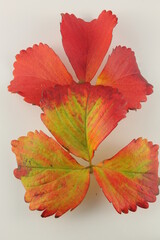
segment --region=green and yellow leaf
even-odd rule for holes
[[[12,149],[16,156],[17,160],[18,168],[14,172],[15,176],[21,180],[26,190],[25,201],[30,203],[30,210],[39,210],[43,211],[42,216],[45,217],[55,214],[55,217],[59,217],[66,212],[71,209],[72,210],[79,205],[85,196],[88,189],[89,183],[89,169],[86,169],[76,162],[76,160],[57,143],[51,138],[45,135],[42,131],[38,132],[37,131],[34,133],[30,131],[26,137],[21,137],[17,140],[12,140]]]
[[[94,153],[98,146],[104,139],[117,125],[120,120],[125,117],[126,111],[125,101],[117,90],[110,87],[98,86],[93,86],[88,83],[83,84],[73,84],[69,86],[57,86],[49,91],[44,93],[44,97],[41,104],[41,107],[44,112],[41,117],[44,123],[59,143],[72,153],[90,162],[93,157]]]

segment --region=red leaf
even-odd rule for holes
[[[140,138],[133,141],[112,158],[101,163],[94,167],[94,173],[97,180],[104,193],[107,198],[114,206],[118,213],[125,212],[123,213],[128,213],[128,210],[132,211],[136,211],[138,205],[143,208],[148,208],[148,202],[156,202],[156,196],[159,192],[158,187],[158,145],[154,145],[146,140]]]
[[[45,44],[40,43],[39,45],[34,45],[33,48],[29,48],[26,50],[22,50],[16,57],[16,61],[14,64],[14,78],[11,82],[8,90],[13,93],[17,93],[23,96],[25,101],[33,104],[38,105],[42,96],[43,91],[47,89],[48,87],[52,87],[56,84],[64,85],[72,83],[72,78],[59,58],[52,49]]]
[[[72,210],[79,205],[85,196],[89,186],[89,169],[86,169],[76,162],[76,160],[67,152],[61,148],[61,146],[52,139],[47,136],[42,132],[36,132],[34,133],[30,131],[26,137],[21,137],[17,140],[12,141],[12,150],[15,154],[17,159],[18,168],[14,172],[15,176],[21,180],[26,190],[25,201],[30,203],[30,209],[43,211],[42,217],[46,217],[55,214],[55,217],[59,217],[70,209]]]
[[[131,49],[125,47],[117,46],[113,51],[111,55],[108,60],[108,61],[99,77],[98,76],[97,85],[111,86],[118,89],[124,96],[127,102],[127,105],[128,109],[136,109],[141,108],[141,106],[140,102],[142,102],[146,101],[146,95],[147,95],[151,94],[153,90],[152,89],[153,87],[144,79],[139,70],[138,67],[134,53]]]
[[[115,15],[112,15],[112,11],[104,11],[99,15],[98,19],[95,19],[90,22],[86,22],[80,18],[76,18],[73,14],[69,15],[70,14],[62,14],[62,18],[61,29],[63,45],[66,53],[74,69],[79,80],[85,82],[90,82],[96,73],[110,45],[112,37],[112,33],[113,29],[117,23],[117,19]]]

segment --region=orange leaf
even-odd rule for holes
[[[146,140],[140,138],[133,141],[116,155],[112,158],[103,162],[102,162],[93,168],[95,176],[99,184],[108,200],[113,204],[118,213],[125,212],[123,213],[128,213],[128,210],[136,211],[138,205],[143,208],[148,208],[148,202],[152,202],[156,201],[156,196],[158,193],[158,155],[158,145],[154,145]]]
[[[117,46],[113,51],[111,55],[108,60],[108,61],[99,77],[98,76],[97,85],[111,86],[118,89],[123,95],[127,102],[127,108],[130,109],[136,109],[141,108],[141,106],[140,102],[142,102],[146,101],[146,95],[148,95],[152,93],[152,85],[148,84],[148,82],[144,79],[139,70],[137,65],[136,60],[134,53],[131,49],[125,47]]]
[[[29,48],[26,50],[22,50],[16,57],[16,61],[14,64],[14,78],[11,82],[9,88],[8,86],[9,91],[13,93],[17,93],[23,96],[25,101],[34,104],[39,105],[40,100],[43,92],[45,90],[49,87],[53,87],[55,84],[66,85],[72,83],[72,77],[67,71],[65,67],[59,58],[52,49],[45,44],[40,43],[39,45],[34,45],[33,48]]]
[[[115,15],[112,15],[112,11],[104,11],[99,15],[98,19],[95,19],[90,22],[86,22],[80,18],[76,18],[73,14],[69,15],[70,14],[62,14],[61,32],[62,36],[62,40],[64,49],[73,67],[78,78],[82,82],[90,82],[96,73],[110,45],[112,37],[112,33],[113,29],[117,23],[117,19]]]
[[[126,109],[125,102],[117,90],[109,87],[99,86],[91,86],[88,82],[83,84],[76,84],[69,86],[57,86],[46,93],[41,106],[44,113],[41,117],[44,123],[59,143],[67,149],[72,153],[90,162],[94,153],[98,146],[104,139],[117,125],[120,120],[125,117]]]
[[[35,133],[31,132],[25,137],[21,137],[17,140],[12,141],[12,149],[16,156],[17,160],[18,168],[14,172],[15,176],[21,180],[26,190],[25,199],[26,202],[30,202],[30,209],[33,210],[37,209],[43,211],[42,216],[45,217],[55,214],[55,217],[59,217],[70,209],[72,210],[79,205],[85,196],[88,189],[89,183],[89,169],[83,167],[76,162],[71,155],[64,150],[52,139],[48,137],[42,132],[36,132]]]

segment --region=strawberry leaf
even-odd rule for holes
[[[44,112],[41,116],[42,120],[47,127],[60,144],[72,153],[90,162],[98,146],[104,139],[117,125],[120,120],[125,117],[126,111],[125,101],[123,99],[120,93],[115,89],[109,87],[99,86],[91,86],[88,82],[83,84],[76,84],[68,86],[57,86],[44,94],[45,95],[42,101],[41,107]]]
[[[30,203],[30,210],[39,210],[43,211],[42,217],[46,217],[55,214],[55,217],[59,217],[70,209],[72,210],[79,205],[85,196],[88,189],[89,183],[89,169],[83,167],[79,164],[76,161],[69,153],[62,149],[60,145],[51,138],[47,137],[43,132],[34,132],[36,133],[31,132],[25,137],[21,137],[17,140],[12,141],[12,149],[16,156],[17,160],[18,168],[14,172],[15,176],[21,180],[26,190],[25,201]]]
[[[140,102],[143,102],[147,100],[146,95],[148,95],[152,93],[153,92],[152,88],[153,88],[143,77],[140,72],[137,65],[136,60],[134,53],[131,49],[125,47],[117,46],[113,51],[111,55],[108,59],[108,61],[99,77],[98,76],[97,83],[98,85],[111,86],[118,89],[123,95],[127,102],[127,108],[130,109],[137,109],[141,108],[141,106]]]
[[[73,82],[72,77],[68,72],[63,64],[59,58],[51,48],[45,44],[40,43],[39,45],[34,45],[33,48],[29,48],[26,50],[22,50],[16,57],[16,61],[14,64],[14,78],[11,82],[8,90],[13,93],[17,93],[23,96],[25,101],[32,104],[39,105],[39,104],[43,91],[49,87],[53,87],[56,84],[65,85],[69,84]]]
[[[82,82],[90,82],[96,73],[101,64],[104,57],[107,52],[111,42],[112,38],[112,33],[113,29],[117,23],[117,19],[115,15],[113,15],[111,11],[102,11],[98,18],[93,20],[90,22],[86,22],[80,18],[76,18],[73,14],[69,15],[70,14],[62,14],[61,30],[63,46],[66,53],[78,78]]]
[[[154,145],[146,140],[140,138],[133,141],[116,155],[112,158],[103,162],[102,162],[93,168],[94,174],[99,184],[108,200],[113,204],[118,213],[128,213],[128,210],[132,211],[136,211],[137,206],[144,208],[148,208],[148,202],[156,202],[156,196],[159,192],[158,187],[158,145]]]

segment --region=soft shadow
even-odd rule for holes
[[[87,193],[82,203],[77,209],[78,214],[84,217],[84,218],[89,215],[95,212],[94,209],[97,208],[102,210],[102,204],[104,210],[104,203],[106,208],[106,212],[108,215],[109,211],[107,210],[111,209],[109,207],[110,203],[108,201],[105,197],[95,178],[93,174],[91,174],[90,181],[90,185]]]
[[[109,159],[111,158],[121,150],[125,145],[125,143],[123,147],[122,142],[115,141],[114,138],[112,141],[108,141],[107,139],[99,146],[97,151],[95,151],[95,155],[92,162],[93,162],[94,166],[95,165],[104,160]]]

